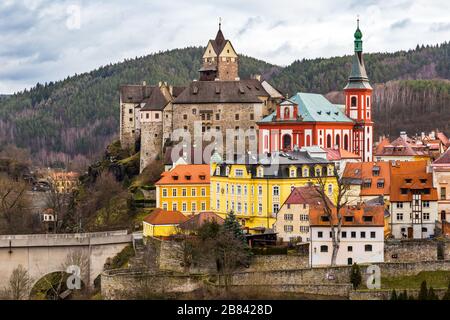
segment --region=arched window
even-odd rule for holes
[[[371,252],[372,250],[372,245],[368,244],[366,244],[365,247],[365,251],[367,252]]]
[[[368,137],[367,142],[367,152],[370,152],[370,141]]]
[[[312,136],[308,135],[306,137],[306,146],[310,146],[311,144],[311,137]]]
[[[264,148],[267,149],[268,149],[268,138],[270,138],[266,135],[265,137],[264,135]]]
[[[328,246],[326,245],[321,245],[320,248],[320,252],[328,252]]]
[[[348,136],[346,133],[344,136],[344,149],[348,151],[349,149],[348,140]]]
[[[335,138],[335,143],[339,149],[340,146],[340,136],[338,133]]]
[[[352,98],[351,96],[351,107],[357,107],[357,97],[353,96]]]
[[[332,141],[331,136],[332,135],[328,134],[326,140],[326,146],[327,148],[331,148],[332,144]]]
[[[287,106],[284,110],[284,117],[285,119],[289,119],[290,117],[290,111],[288,107]]]

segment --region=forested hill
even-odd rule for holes
[[[29,149],[40,163],[47,165],[57,162],[87,163],[104,150],[105,146],[117,135],[119,122],[118,89],[120,84],[146,82],[152,85],[164,80],[173,85],[182,85],[197,77],[203,48],[199,46],[162,52],[105,66],[91,72],[71,77],[55,83],[39,84],[29,91],[22,92],[0,100],[0,144],[13,143],[20,147]],[[325,93],[335,90],[341,90],[346,83],[350,68],[351,56],[296,61],[284,69],[250,57],[241,56],[240,61],[240,78],[247,78],[252,74],[262,74],[278,88],[291,94],[298,91]],[[414,50],[391,53],[365,54],[366,68],[372,83],[384,83],[391,80],[404,79],[450,79],[450,43],[445,43],[438,46],[418,47]],[[432,111],[422,115],[419,125],[426,123],[430,115],[434,118],[450,121],[448,112],[439,107],[434,111],[434,104],[426,104]],[[403,126],[392,119],[388,127],[384,124],[377,127],[380,133],[387,133]],[[449,106],[448,87],[444,86],[442,97],[444,106]],[[418,86],[414,88],[415,97],[419,97],[424,88]],[[397,109],[405,106],[394,106],[391,112],[396,113]],[[375,113],[375,122],[377,118],[382,113]],[[435,82],[428,84],[434,86]]]

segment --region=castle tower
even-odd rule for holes
[[[373,135],[372,109],[371,107],[373,90],[371,86],[366,72],[363,58],[362,39],[362,33],[359,27],[359,18],[357,21],[357,29],[354,35],[354,49],[355,53],[352,62],[352,67],[348,82],[344,89],[345,99],[345,105],[346,115],[355,121],[355,125],[353,131],[353,152],[361,156],[361,159],[366,162],[372,161]]]
[[[219,23],[219,29],[214,40],[209,40],[208,44],[202,58],[202,68],[199,70],[200,74],[200,81],[215,81],[213,80],[232,81],[239,80],[238,69],[238,56],[230,41],[225,39],[221,29],[221,23]]]

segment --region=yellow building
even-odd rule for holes
[[[161,238],[168,237],[177,233],[179,224],[185,222],[188,218],[178,211],[168,211],[157,208],[150,214],[144,218],[143,223],[143,237],[159,237]]]
[[[210,211],[210,169],[209,165],[186,164],[181,164],[175,166],[170,170],[163,173],[161,179],[155,184],[156,188],[156,206],[165,210],[180,211],[184,214],[198,214],[199,212]]]
[[[313,158],[305,151],[297,151],[288,154],[284,153],[280,155],[276,154],[254,161],[245,160],[245,164],[238,164],[216,162],[211,164],[211,210],[225,218],[230,211],[234,212],[242,225],[254,231],[264,228],[272,228],[276,220],[276,214],[295,186],[299,187],[317,183],[319,178],[324,180],[330,199],[334,198],[337,187],[334,164],[323,158]]]

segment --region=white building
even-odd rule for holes
[[[440,157],[431,165],[432,169],[433,177],[433,186],[437,188],[438,196],[438,217],[439,221],[450,221],[450,148],[448,148],[446,152]]]
[[[407,161],[403,162],[395,162],[391,167],[390,202],[390,219],[391,233],[395,238],[422,239],[428,238],[435,235],[435,226],[438,219],[438,201],[437,190],[433,186],[433,175],[427,171],[427,161]]]
[[[274,230],[277,234],[277,238],[282,239],[283,242],[297,241],[298,242],[310,242],[310,233],[309,212],[311,207],[320,205],[322,200],[314,187],[310,186],[304,187],[297,187],[293,189],[291,193],[281,207],[277,214],[277,219],[274,225]]]
[[[360,206],[345,207],[341,212],[343,216],[341,234],[340,247],[337,256],[336,265],[351,265],[355,263],[361,264],[366,263],[376,263],[384,261],[384,206],[380,205],[369,206],[364,204]],[[310,210],[310,233],[311,237],[310,246],[310,263],[312,267],[323,266],[330,265],[333,250],[332,235],[332,229],[329,221],[324,213],[323,208],[315,207]],[[336,211],[333,211],[333,223],[337,225]]]

